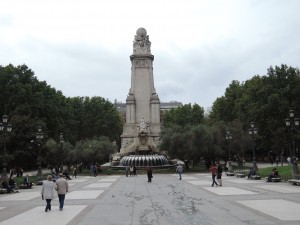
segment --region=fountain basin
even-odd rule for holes
[[[167,159],[164,155],[152,154],[149,155],[133,155],[123,156],[118,166],[114,166],[117,167],[125,167],[129,166],[134,165],[138,168],[140,168],[147,167],[148,165],[152,167],[171,167],[175,165],[170,165]]]

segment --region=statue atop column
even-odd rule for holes
[[[134,54],[151,54],[151,43],[149,40],[149,35],[147,35],[147,32],[145,28],[140,28],[136,31],[135,40],[134,38],[133,48]]]

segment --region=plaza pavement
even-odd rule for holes
[[[90,177],[79,176],[70,181],[70,191],[66,196],[64,211],[59,211],[57,196],[52,202],[52,211],[45,213],[45,204],[40,195],[41,186],[36,186],[28,190],[21,189],[17,194],[0,194],[0,225],[78,225],[184,225],[279,225],[300,224],[300,187],[291,185],[287,183],[268,183],[264,180],[249,180],[242,178],[223,176],[223,187],[211,187],[211,177],[209,173],[193,173],[183,174],[183,179],[179,180],[177,174],[158,174],[154,173],[153,183],[148,183],[145,173],[134,177],[126,177],[122,175]]]

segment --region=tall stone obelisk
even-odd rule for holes
[[[139,154],[158,153],[159,151],[157,146],[159,142],[159,134],[161,130],[160,113],[160,101],[158,96],[154,87],[153,68],[153,63],[154,57],[151,53],[151,42],[149,41],[149,37],[145,28],[139,28],[136,32],[133,44],[133,53],[130,57],[132,67],[131,68],[131,86],[126,101],[126,120],[121,137],[121,147],[120,152],[121,156],[131,154]]]

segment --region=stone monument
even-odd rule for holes
[[[119,155],[121,157],[132,155],[134,156],[130,159],[125,157],[121,163],[127,160],[129,164],[131,159],[134,163],[146,165],[144,164],[150,161],[153,162],[157,160],[160,161],[167,161],[165,157],[158,155],[159,151],[158,146],[160,140],[159,135],[161,130],[160,111],[160,101],[154,86],[153,69],[153,63],[154,57],[151,53],[151,42],[149,41],[149,37],[145,28],[137,29],[133,44],[133,53],[130,57],[131,63],[131,86],[126,101],[126,119],[121,137],[121,147]],[[141,161],[144,158],[143,163],[140,162],[136,162],[132,159],[134,158],[140,157]]]

